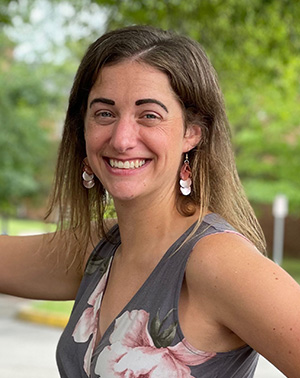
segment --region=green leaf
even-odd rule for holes
[[[154,344],[157,348],[164,348],[170,345],[171,345],[172,342],[176,334],[177,324],[178,323],[172,323],[168,328],[163,331],[162,330],[164,324],[174,310],[175,309],[171,309],[166,315],[163,320],[164,321],[160,322],[159,315],[159,309],[156,315],[152,320],[150,324],[150,334],[153,340]]]
[[[159,333],[160,328],[161,324],[159,317],[159,310],[157,314],[157,315],[153,318],[150,324],[150,334],[152,338],[152,339],[156,339]]]
[[[111,259],[111,257],[101,258],[95,255],[95,256],[90,259],[85,271],[88,275],[91,275],[97,271],[101,277],[107,270]]]
[[[172,323],[167,329],[163,331],[161,335],[159,336],[160,344],[164,348],[170,345],[174,339],[175,335],[176,335],[177,323]]]

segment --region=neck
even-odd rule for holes
[[[181,234],[197,220],[198,216],[198,211],[192,217],[185,217],[179,214],[176,208],[175,201],[165,199],[159,203],[145,203],[145,201],[137,199],[133,201],[121,202],[116,201],[115,205],[118,217],[118,221],[122,245],[121,246],[122,254],[134,258],[147,258],[147,255],[153,257],[153,254],[162,255],[172,243],[176,241]]]

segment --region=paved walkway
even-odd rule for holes
[[[26,304],[27,301],[0,295],[0,377],[7,378],[59,378],[55,362],[55,349],[62,330],[58,328],[48,327],[18,320],[16,314],[22,305]]]
[[[55,358],[55,353],[56,345],[60,336],[62,329],[32,323],[18,320],[16,315],[20,308],[25,305],[29,301],[2,295],[0,295],[0,377],[7,378],[60,378],[56,367]],[[261,357],[260,359],[255,378],[282,378],[286,377],[267,361]]]

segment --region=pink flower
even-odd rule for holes
[[[90,367],[92,355],[95,345],[97,333],[98,326],[99,310],[100,308],[104,290],[105,288],[109,269],[112,259],[109,262],[108,268],[101,278],[101,279],[93,292],[89,298],[88,303],[90,306],[84,311],[77,324],[72,335],[75,342],[80,343],[86,343],[92,334],[92,338],[88,346],[84,359],[84,369],[88,376],[90,375]]]
[[[194,353],[187,349],[182,341],[172,347],[160,348],[156,348],[148,330],[149,314],[143,310],[134,310],[130,312],[126,311],[122,316],[115,321],[115,327],[110,337],[110,341],[111,345],[105,347],[98,357],[94,372],[102,376],[129,378],[143,377],[152,378],[185,378],[192,377],[190,369],[187,365],[193,366],[201,364],[215,356],[215,353],[198,352]]]

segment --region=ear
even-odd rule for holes
[[[86,156],[83,160],[83,164],[84,166],[83,168],[86,173],[90,175],[93,174],[93,171],[89,164],[88,159]]]
[[[183,144],[183,151],[181,152],[187,152],[194,148],[196,146],[197,146],[201,139],[202,135],[201,127],[200,126],[195,124],[190,124],[192,125],[188,125],[185,132]]]

